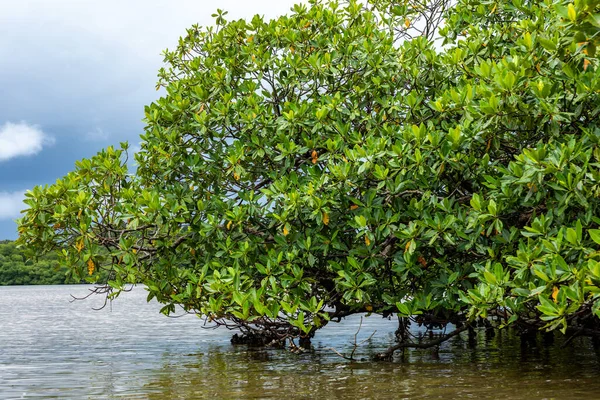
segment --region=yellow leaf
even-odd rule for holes
[[[288,231],[287,226],[284,226],[283,231],[283,235],[286,236],[289,234],[289,229]]]
[[[350,206],[350,210],[354,210],[358,209],[358,205],[354,204]]]
[[[405,252],[408,251],[408,250],[410,246],[412,241],[410,239],[405,246]]]
[[[365,309],[368,312],[372,312],[373,310],[373,309],[372,305],[367,305],[366,304]]]
[[[411,23],[409,19],[407,18],[406,17],[404,23],[406,28],[409,28]]]
[[[487,153],[490,150],[492,142],[492,138],[491,137],[488,141],[485,152]]]
[[[365,235],[365,243],[368,247],[371,243],[371,242],[368,236],[369,235]]]
[[[137,254],[138,250],[137,252],[137,249],[133,248],[135,249],[132,250],[133,254]]]
[[[87,263],[88,269],[88,274],[91,275],[93,274],[95,269],[95,265],[92,259],[89,259]]]
[[[80,219],[82,214],[82,209],[80,209],[77,215],[77,218]]]
[[[232,225],[232,221],[229,221],[227,225],[227,229],[230,230]]]
[[[588,59],[584,59],[583,64],[583,68],[585,72],[590,64],[590,61]]]
[[[552,299],[553,299],[556,304],[557,302],[557,298],[559,291],[558,287],[554,286],[553,289],[552,295]]]
[[[492,14],[495,13],[495,12],[497,8],[497,4],[495,2],[494,5],[490,13]]]
[[[575,8],[573,4],[569,4],[568,7],[568,16],[570,20],[574,22],[577,18],[577,14]]]
[[[317,154],[316,150],[313,150],[311,154],[312,159],[312,163],[315,164],[318,162],[318,152]]]
[[[236,181],[240,179],[240,175],[236,172],[233,173],[234,178]]]
[[[83,239],[79,239],[81,240],[76,244],[76,248],[79,254],[80,251],[81,252],[84,247],[84,241]]]
[[[323,212],[322,216],[323,224],[328,225],[329,223],[329,216],[327,212]]]
[[[249,36],[247,39],[248,44],[249,43],[253,42],[253,38],[254,38],[253,36]]]

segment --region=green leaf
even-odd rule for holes
[[[596,244],[600,244],[600,230],[598,229],[589,229],[588,232],[589,233],[591,238]]]
[[[541,45],[547,50],[552,51],[556,51],[557,48],[557,44],[554,40],[546,38],[542,36],[541,35],[538,39]]]

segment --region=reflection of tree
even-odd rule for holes
[[[210,347],[203,353],[190,356],[182,361],[169,359],[142,390],[151,399],[178,398],[284,398],[297,399],[328,398],[349,399],[427,398],[472,396],[501,398],[554,396],[558,398],[600,389],[600,384],[594,376],[600,363],[591,350],[591,341],[581,338],[569,348],[563,348],[564,338],[545,348],[542,334],[532,338],[537,347],[523,347],[519,336],[512,331],[507,330],[498,335],[485,337],[485,333],[479,333],[477,339],[478,346],[469,347],[467,334],[453,338],[440,347],[440,358],[432,358],[430,349],[408,350],[404,354],[403,363],[372,363],[348,362],[324,349],[314,353],[298,355],[276,350],[254,349],[245,346],[233,347]]]

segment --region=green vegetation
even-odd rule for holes
[[[125,149],[106,148],[93,158],[79,161],[75,170],[52,186],[37,187],[27,194],[28,211],[20,221],[20,242],[41,253],[57,249],[73,274],[93,281],[99,271],[107,271],[109,296],[115,296],[128,283],[143,282],[168,314],[178,305],[220,324],[240,327],[247,337],[267,340],[308,339],[328,322],[355,313],[369,312],[399,317],[398,342],[382,358],[401,348],[433,346],[461,331],[483,325],[490,329],[512,325],[523,331],[557,330],[570,335],[600,335],[600,77],[596,49],[600,36],[600,0],[495,1],[461,0],[449,10],[445,1],[380,2],[366,8],[361,3],[317,1],[293,7],[293,14],[268,22],[260,18],[226,22],[226,13],[218,12],[214,28],[191,27],[174,51],[167,51],[158,84],[167,94],[146,108],[146,127],[135,175],[127,174]],[[452,325],[457,329],[429,343],[413,343],[406,332],[411,320],[432,328]]]
[[[9,241],[0,241],[0,285],[45,285],[70,283],[67,275],[68,269],[64,266],[60,266],[58,255],[54,254],[45,255],[34,261],[30,261],[23,250],[17,248],[15,242]]]

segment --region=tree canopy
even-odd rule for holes
[[[173,51],[166,51],[157,87],[167,93],[145,108],[146,124],[134,174],[127,173],[126,143],[78,162],[75,170],[52,185],[35,188],[27,194],[28,209],[19,223],[20,243],[42,252],[58,250],[73,274],[94,281],[99,270],[109,273],[104,292],[115,297],[127,284],[144,283],[151,297],[164,304],[165,314],[179,307],[208,317],[211,321],[277,340],[311,336],[332,319],[363,312],[400,316],[401,327],[415,319],[429,327],[455,325],[457,332],[477,323],[600,335],[600,125],[600,78],[596,49],[600,36],[600,1],[459,0],[452,7],[444,0],[366,3],[312,0],[309,5],[294,5],[291,14],[269,21],[257,16],[249,20],[226,21],[226,12],[218,11],[214,27],[192,26]],[[400,347],[413,345],[400,333]]]

